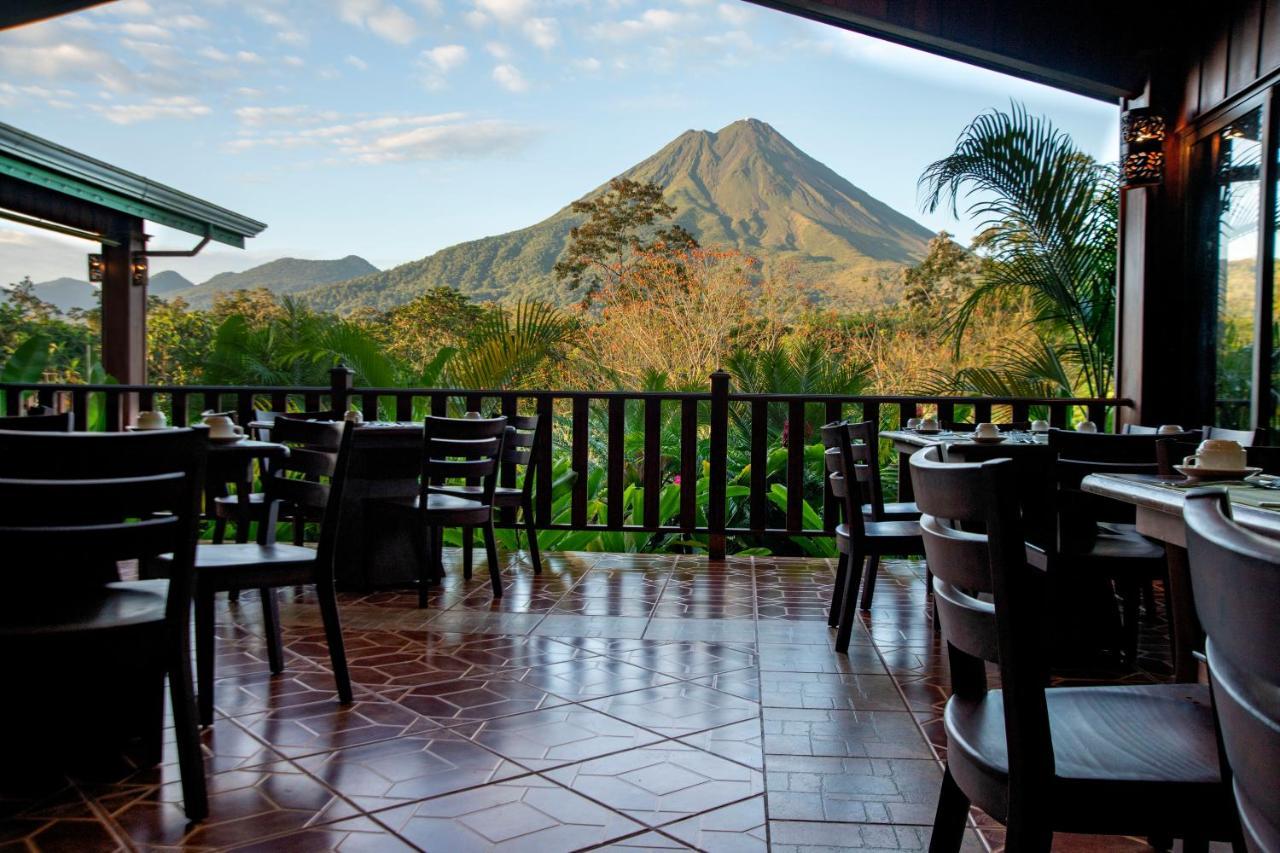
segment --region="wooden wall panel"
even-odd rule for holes
[[[1263,3],[1260,39],[1260,74],[1265,74],[1280,67],[1280,0],[1267,0]]]
[[[1203,113],[1226,98],[1227,67],[1229,42],[1229,34],[1225,31],[1220,30],[1211,35],[1203,55],[1201,66],[1201,81],[1199,95],[1200,99],[1198,113]]]
[[[1231,22],[1228,49],[1227,93],[1233,94],[1241,91],[1253,83],[1258,77],[1258,58],[1261,27],[1261,0],[1248,0],[1242,6]]]

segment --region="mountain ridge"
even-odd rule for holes
[[[352,254],[338,259],[317,260],[286,257],[267,262],[240,272],[226,272],[217,274],[191,289],[179,293],[192,307],[205,308],[211,306],[215,297],[220,294],[266,287],[277,295],[286,295],[310,288],[343,281],[353,278],[378,272],[378,268],[363,258]]]
[[[878,286],[885,275],[922,258],[933,232],[862,190],[794,145],[773,127],[757,119],[743,119],[716,131],[688,130],[617,177],[662,184],[667,200],[678,208],[674,219],[706,246],[733,247],[758,257],[767,264],[788,263],[793,276],[827,286],[836,297],[871,305],[888,300]],[[361,307],[386,309],[407,301],[435,286],[448,285],[479,301],[535,297],[564,304],[578,298],[557,283],[551,270],[568,246],[570,230],[584,218],[567,205],[545,219],[527,227],[449,246],[418,260],[342,282],[301,290],[298,295],[318,308],[346,313]],[[607,181],[581,197],[588,200],[609,189]]]

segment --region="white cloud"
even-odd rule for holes
[[[252,51],[240,50],[235,55],[235,59],[242,64],[259,64],[263,62],[262,57]]]
[[[348,54],[343,61],[348,65],[361,71],[367,70],[369,64],[357,56]]]
[[[305,44],[309,41],[307,35],[301,32],[293,30],[286,30],[276,33],[276,39],[281,43],[295,46]]]
[[[493,68],[492,78],[498,85],[510,92],[519,93],[526,91],[529,85],[518,68],[510,64],[501,64]]]
[[[754,17],[754,10],[741,0],[730,0],[730,2],[721,2],[717,7],[717,11],[721,18],[733,26],[740,27],[747,25]]]
[[[131,75],[123,65],[103,51],[70,42],[48,44],[8,44],[0,53],[0,70],[11,78],[40,78],[54,80],[99,81],[118,89],[125,87],[125,80]]]
[[[171,16],[159,18],[158,23],[171,29],[194,30],[198,29],[200,30],[207,29],[209,24],[207,20],[199,15],[191,14],[179,14]]]
[[[267,26],[283,29],[290,27],[291,23],[287,17],[280,13],[270,9],[259,6],[251,6],[246,9],[247,13]]]
[[[397,44],[406,44],[414,40],[419,34],[417,22],[399,7],[383,0],[338,0],[339,15],[343,21],[368,30],[379,37]]]
[[[488,53],[497,60],[504,61],[510,59],[512,55],[510,48],[506,45],[500,42],[494,41],[486,42],[485,48]]]
[[[287,55],[282,58],[281,61],[284,65],[292,67],[302,67],[306,62],[300,57],[295,55]]]
[[[476,9],[504,23],[519,23],[528,17],[532,9],[532,0],[475,0]]]
[[[465,46],[456,44],[443,45],[423,51],[422,58],[429,63],[442,74],[447,74],[463,64],[468,57],[468,51]]]
[[[527,18],[522,25],[522,30],[526,38],[538,47],[545,50],[552,48],[559,42],[559,35],[558,24],[556,19],[544,17],[540,18]]]
[[[422,160],[452,160],[486,158],[510,155],[525,147],[534,135],[529,128],[498,120],[484,120],[476,122],[423,127],[384,136],[347,148],[347,153],[354,155],[359,162],[373,164]]]
[[[154,11],[150,4],[144,0],[117,0],[119,1],[102,7],[96,11],[110,15],[133,17],[153,16]]]
[[[208,46],[201,48],[198,52],[199,56],[218,62],[225,62],[231,59],[230,55],[212,46]]]
[[[599,71],[603,65],[597,58],[591,57],[584,58],[573,60],[571,64],[576,69],[584,72],[591,73]]]
[[[312,115],[312,111],[307,107],[299,105],[291,106],[276,106],[268,107],[252,106],[236,108],[235,115],[242,124],[254,127],[280,123],[293,124],[304,117]]]
[[[168,39],[173,36],[168,29],[151,23],[130,22],[119,25],[119,31],[128,37],[143,39]]]
[[[639,17],[618,21],[598,23],[591,28],[591,32],[595,37],[606,40],[619,41],[670,31],[687,22],[688,17],[684,14],[664,9],[647,9]]]
[[[434,17],[438,17],[442,14],[444,10],[440,0],[415,0],[416,4],[426,12]]]
[[[210,114],[210,108],[191,96],[175,96],[173,97],[158,97],[132,104],[94,105],[91,108],[106,120],[115,124],[126,125],[163,118],[189,119]]]
[[[473,28],[479,29],[487,25],[489,21],[489,17],[482,12],[473,9],[464,14],[463,18],[466,23]]]

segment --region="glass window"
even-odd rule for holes
[[[1216,312],[1215,335],[1216,425],[1243,429],[1251,426],[1251,403],[1253,396],[1254,325],[1256,312],[1258,235],[1261,227],[1260,186],[1262,112],[1260,108],[1248,113],[1219,132],[1216,139],[1206,140],[1204,144],[1216,145],[1215,182],[1216,228],[1210,237],[1214,245],[1209,257],[1216,258]]]

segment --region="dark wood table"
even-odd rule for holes
[[[1182,515],[1186,489],[1172,488],[1172,484],[1186,482],[1181,478],[1139,474],[1091,474],[1082,481],[1082,490],[1136,506],[1136,528],[1141,534],[1164,543],[1169,567],[1169,585],[1166,594],[1174,651],[1175,680],[1193,683],[1199,676],[1199,665],[1193,653],[1203,647],[1203,634],[1195,611],[1186,548],[1186,530]],[[1232,509],[1235,520],[1244,526],[1267,537],[1280,538],[1280,512],[1261,508],[1232,499]]]
[[[287,446],[279,443],[246,438],[236,442],[210,440],[205,485],[206,514],[212,519],[215,498],[226,495],[226,484],[235,483],[237,500],[235,524],[236,542],[246,542],[252,510],[250,500],[254,479],[253,465],[255,461],[262,461],[268,470],[271,462],[288,457],[290,452]]]
[[[925,447],[944,444],[948,449],[955,448],[963,459],[963,450],[967,447],[989,447],[994,445],[985,443],[980,444],[972,440],[972,433],[945,431],[936,435],[923,435],[913,430],[890,430],[879,433],[880,438],[890,440],[898,457],[899,478],[898,483],[898,501],[910,501],[914,499],[908,463],[910,455]],[[1030,433],[1012,432],[1007,434],[1007,440],[998,445],[1002,448],[1008,449],[1011,456],[1017,454],[1046,454],[1050,452],[1047,443],[1034,441]]]

